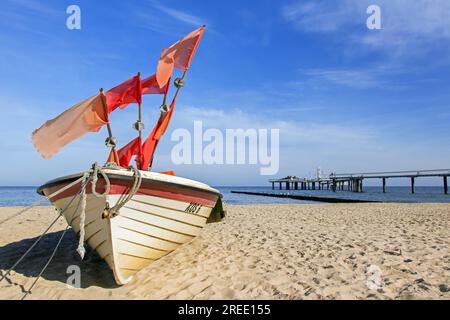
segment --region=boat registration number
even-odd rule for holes
[[[191,202],[187,207],[185,210],[186,213],[190,213],[197,214],[200,210],[202,207],[202,205],[197,203]]]

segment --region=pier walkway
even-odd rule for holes
[[[383,172],[353,173],[341,173],[343,174],[333,173],[326,178],[319,177],[317,178],[299,178],[295,176],[290,176],[280,179],[273,179],[268,181],[272,184],[272,189],[275,189],[275,185],[278,184],[281,191],[284,185],[286,190],[320,190],[324,189],[336,191],[339,190],[346,190],[356,192],[363,192],[363,183],[364,179],[382,179],[382,184],[383,192],[387,193],[387,180],[395,178],[410,178],[411,193],[415,194],[415,182],[417,178],[424,177],[441,177],[443,182],[443,190],[444,194],[448,194],[448,178],[450,175],[450,169],[436,169],[432,170],[401,171]]]

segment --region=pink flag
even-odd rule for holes
[[[182,39],[166,49],[163,49],[158,63],[156,77],[160,86],[163,86],[167,83],[173,72],[173,67],[186,71],[189,67],[199,43],[203,35],[206,25],[190,33]]]

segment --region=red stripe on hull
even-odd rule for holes
[[[214,207],[219,195],[214,194],[197,190],[193,190],[187,187],[183,187],[182,185],[167,185],[156,182],[147,183],[143,182],[136,195],[147,195],[182,201],[189,202],[194,202],[203,205],[203,206]],[[111,179],[110,180],[111,185],[109,195],[120,195],[128,193],[133,182],[131,180]],[[73,196],[81,189],[81,182],[51,199],[52,202],[65,198]],[[56,191],[70,183],[71,182],[66,182],[59,185],[45,189],[44,192],[47,195]],[[105,190],[105,182],[103,179],[99,179],[96,186],[96,191],[102,194]],[[89,183],[86,189],[86,193],[88,194],[92,193],[91,183]]]

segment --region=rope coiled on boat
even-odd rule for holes
[[[141,185],[142,181],[142,177],[141,173],[136,167],[132,166],[131,166],[127,169],[130,169],[134,171],[134,180],[133,185],[130,190],[126,196],[122,195],[117,202],[112,208],[107,209],[104,215],[105,218],[111,218],[117,216],[120,210],[138,191]]]
[[[81,206],[80,219],[80,237],[77,250],[82,260],[84,258],[85,252],[84,244],[85,230],[86,206],[87,201],[86,188],[90,181],[93,195],[100,198],[105,197],[109,194],[111,187],[110,181],[107,175],[98,163],[94,163],[88,171],[84,172],[82,176],[69,184],[49,195],[45,196],[38,201],[7,218],[0,221],[0,225],[22,214],[45,201],[49,200],[81,182],[81,188],[69,201],[63,209],[59,210],[58,215],[50,224],[46,229],[34,242],[27,250],[4,274],[0,274],[0,281],[5,280],[10,273],[32,250],[69,207],[76,198],[80,195],[80,199],[73,214],[75,216],[77,211]],[[136,168],[131,166],[127,169],[132,169],[134,172],[134,181],[129,193],[124,198],[120,198],[114,207],[104,209],[108,214],[106,217],[110,218],[116,216],[121,208],[136,194],[140,187],[142,182],[142,177],[140,171]],[[51,255],[42,269],[38,276],[30,287],[25,293],[23,300],[29,294],[52,260],[69,226],[64,231],[61,236]],[[98,175],[102,176],[105,181],[105,191],[99,194],[96,190],[98,179]]]
[[[83,174],[83,181],[88,183],[89,179],[92,179],[91,186],[93,195],[98,198],[105,198],[110,192],[110,181],[107,175],[99,165],[95,163],[90,171]],[[128,168],[133,170],[135,179],[129,193],[123,198],[123,194],[114,206],[110,208],[107,205],[102,216],[104,218],[112,218],[118,215],[121,208],[136,194],[140,187],[142,180],[141,172],[136,167],[131,166]],[[80,222],[79,226],[80,230],[79,235],[79,243],[76,251],[83,260],[86,251],[84,247],[85,233],[86,200],[87,200],[85,187],[83,188],[81,194],[81,203]],[[96,190],[99,174],[105,179],[105,191],[99,194]]]

